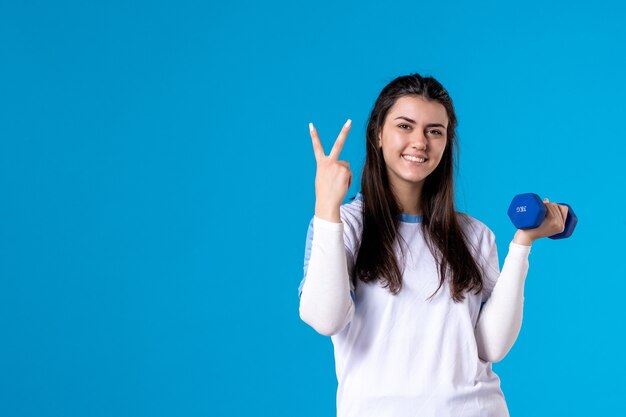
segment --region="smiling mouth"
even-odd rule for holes
[[[422,163],[428,160],[427,158],[421,158],[408,155],[401,155],[402,158],[408,161],[420,163]]]

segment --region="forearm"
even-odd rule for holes
[[[530,246],[517,244],[515,239],[509,244],[509,250],[499,277],[489,299],[482,308],[475,331],[479,357],[486,361],[497,362],[504,358],[515,342],[521,328],[523,312],[524,292],[524,285],[528,270],[528,256],[530,252]]]
[[[343,329],[352,318],[354,314],[354,304],[350,295],[350,284],[343,235],[344,223],[336,223],[327,221],[315,216],[313,222],[314,230],[309,263],[300,300],[300,318],[314,328],[317,332],[329,336],[337,333]]]

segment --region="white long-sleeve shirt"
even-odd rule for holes
[[[529,247],[510,242],[509,251],[500,274],[494,234],[483,224],[470,216],[464,216],[462,224],[468,232],[473,253],[484,273],[484,290],[479,294],[467,293],[464,302],[453,303],[447,282],[430,301],[425,300],[440,286],[436,263],[425,244],[420,225],[420,216],[402,215],[400,233],[407,243],[402,292],[395,296],[376,283],[365,283],[355,280],[353,270],[362,227],[361,214],[361,194],[355,200],[341,207],[341,223],[329,222],[314,216],[310,225],[305,256],[305,275],[300,286],[300,316],[321,334],[330,335],[334,345],[338,383],[337,402],[338,416],[412,415],[501,416],[508,413],[497,375],[491,370],[491,362],[502,360],[513,344],[521,328],[523,305],[523,287],[528,268]]]

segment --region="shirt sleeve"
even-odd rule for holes
[[[489,246],[489,253],[485,269],[485,286],[483,294],[483,303],[475,331],[479,357],[484,360],[492,362],[497,362],[503,359],[509,351],[518,337],[522,322],[524,295],[524,285],[529,266],[528,259],[531,247],[510,242],[509,249],[501,272],[499,271],[497,249],[493,233],[490,233]]]
[[[338,223],[330,222],[314,216],[309,227],[305,252],[304,276],[299,287],[300,303],[299,311],[301,319],[312,327],[320,334],[331,336],[341,331],[351,321],[354,314],[354,287],[349,273],[348,260],[352,255],[345,246],[344,239],[344,222]]]

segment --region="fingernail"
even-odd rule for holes
[[[309,122],[309,128],[311,132],[314,128],[313,125],[313,124],[312,122]]]
[[[350,120],[352,119],[348,119],[344,125],[344,127],[348,127],[350,126],[352,121]]]

